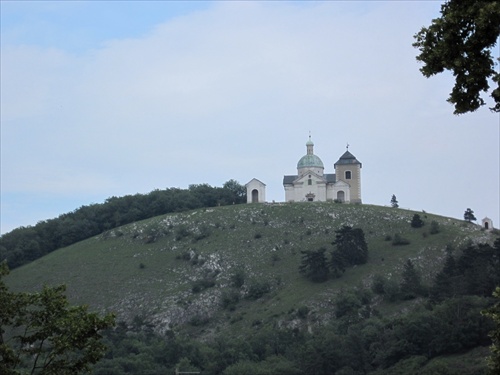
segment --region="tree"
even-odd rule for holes
[[[7,266],[4,261],[0,266],[0,374],[20,374],[22,370],[27,370],[32,374],[76,374],[90,370],[92,364],[100,360],[105,353],[106,347],[102,344],[100,331],[114,325],[114,316],[109,314],[101,318],[95,313],[88,312],[86,306],[70,306],[64,293],[66,287],[62,286],[52,288],[44,287],[40,293],[18,293],[10,292],[1,278],[9,273]]]
[[[490,109],[495,112],[500,112],[500,72],[495,72],[495,62],[492,56],[491,51],[495,46],[500,33],[500,1],[448,0],[441,7],[441,17],[433,20],[429,27],[423,27],[414,37],[416,41],[413,46],[419,49],[420,53],[416,59],[425,65],[419,69],[426,78],[447,70],[451,71],[455,77],[455,84],[447,101],[455,106],[454,114],[462,114],[468,112],[473,112],[485,104],[480,94],[489,90],[488,79],[492,79],[498,86],[490,93],[496,104]]]
[[[301,263],[299,267],[299,271],[304,274],[308,278],[315,282],[323,282],[327,280],[329,271],[327,261],[325,254],[326,248],[321,248],[315,251],[309,250],[301,251],[302,255]]]
[[[390,204],[391,202],[391,207],[396,208],[398,208],[399,207],[397,199],[395,195],[393,194],[391,198]]]
[[[483,311],[482,310],[482,314],[492,319],[495,324],[495,328],[490,332],[490,336],[492,343],[490,347],[491,353],[490,357],[488,358],[488,362],[490,369],[490,374],[492,375],[500,373],[500,287],[497,287],[493,293],[493,296],[497,298],[497,302],[491,307]]]
[[[421,279],[420,275],[414,266],[410,259],[408,259],[404,266],[402,276],[402,280],[400,285],[400,289],[404,299],[412,299],[421,294],[422,288],[421,283]]]
[[[474,211],[473,211],[469,208],[468,207],[464,213],[464,221],[465,219],[468,223],[469,222],[477,220],[475,216],[474,215]]]
[[[340,253],[340,257],[332,253],[332,259],[336,259],[340,258],[344,259],[347,265],[357,265],[366,263],[368,258],[368,249],[363,230],[360,228],[353,228],[349,226],[343,226],[342,228],[336,231],[336,238],[333,243],[337,249],[333,251]]]
[[[232,202],[228,202],[229,204],[234,203],[232,204],[246,203],[247,198],[246,193],[246,188],[245,186],[238,183],[239,182],[233,179],[230,179],[223,184],[223,189],[227,190],[230,194],[230,199],[232,199]]]
[[[421,219],[419,214],[414,214],[414,215],[411,221],[411,227],[415,228],[419,228],[423,226],[424,225],[424,221]]]

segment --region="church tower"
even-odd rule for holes
[[[355,156],[350,153],[347,148],[347,150],[339,159],[334,165],[335,169],[336,179],[338,181],[342,181],[350,185],[350,203],[362,203],[361,196],[361,172],[360,170],[362,166],[361,162],[358,161]]]

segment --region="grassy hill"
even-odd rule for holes
[[[414,211],[367,205],[349,205],[330,202],[313,203],[234,205],[165,215],[123,226],[57,251],[13,271],[6,281],[15,290],[39,290],[43,284],[54,285],[65,284],[71,301],[78,304],[88,304],[95,310],[116,312],[119,320],[130,321],[138,317],[154,325],[157,332],[164,332],[173,328],[206,337],[222,331],[243,332],[253,325],[279,321],[286,326],[297,324],[295,311],[307,305],[310,328],[332,318],[334,309],[333,300],[339,291],[351,288],[369,288],[374,274],[380,274],[399,281],[404,263],[410,258],[420,271],[424,282],[429,282],[442,265],[446,244],[458,248],[468,242],[492,242],[493,236],[476,225],[453,219],[419,212],[426,225],[417,229],[410,227]],[[336,230],[345,225],[362,228],[369,248],[369,259],[366,264],[348,269],[342,277],[318,284],[310,282],[298,272],[302,250],[314,250],[322,246],[331,251]],[[242,277],[244,282],[238,293],[240,298],[236,308],[228,308],[232,281],[235,275]],[[385,313],[396,313],[405,308],[406,303],[387,304],[379,301],[375,307]],[[404,246],[393,246],[390,240],[396,233],[411,242]],[[429,234],[431,220],[439,223],[440,233]],[[264,291],[262,298],[243,298],[259,291]]]

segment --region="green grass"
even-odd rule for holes
[[[242,332],[250,329],[255,322],[266,324],[279,319],[288,322],[294,319],[296,310],[303,305],[311,309],[310,315],[320,320],[332,312],[334,298],[338,290],[355,287],[369,288],[371,279],[377,273],[399,280],[403,264],[409,257],[419,269],[425,282],[429,282],[441,265],[446,245],[450,244],[457,248],[469,241],[491,241],[491,234],[481,230],[479,226],[435,215],[419,213],[426,224],[420,229],[411,228],[410,221],[415,212],[371,205],[354,205],[325,203],[261,204],[228,206],[160,216],[121,227],[57,251],[13,271],[6,281],[14,290],[37,290],[44,284],[66,284],[71,302],[89,305],[96,310],[117,312],[119,319],[130,320],[137,314],[153,322],[159,331],[175,326],[179,327],[201,316],[209,319],[199,327],[185,326],[187,330],[204,331],[229,329]],[[332,279],[320,284],[311,283],[297,272],[301,257],[300,251],[325,246],[330,252],[336,229],[344,225],[363,228],[369,249],[369,260],[367,264],[348,269],[341,279]],[[245,270],[245,284],[239,291],[242,296],[252,283],[267,281],[271,286],[271,291],[256,301],[241,299],[234,311],[224,310],[220,305],[221,294],[231,289],[231,276],[239,266]],[[216,285],[197,293],[192,292],[193,283],[215,273]],[[403,246],[394,246],[384,239],[396,233],[409,240],[410,244]],[[431,220],[438,221],[441,230],[439,234],[429,235]],[[379,307],[389,311],[400,307],[388,305]]]

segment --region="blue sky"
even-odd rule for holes
[[[488,215],[499,227],[499,116],[484,108],[472,114],[455,116],[446,100],[454,79],[447,73],[426,80],[419,72],[412,35],[439,15],[440,2],[418,1],[295,2],[53,1],[1,1],[1,11],[1,227],[1,233],[53,217],[91,203],[100,203],[109,197],[200,183],[220,186],[232,177],[243,184],[255,177],[267,184],[267,200],[283,201],[282,175],[296,173],[296,163],[304,153],[309,130],[315,143],[315,152],[324,161],[326,173],[333,173],[333,166],[349,142],[351,151],[362,163],[362,195],[364,203],[387,205],[394,193],[403,207],[460,218],[467,207],[473,208],[479,220]]]

